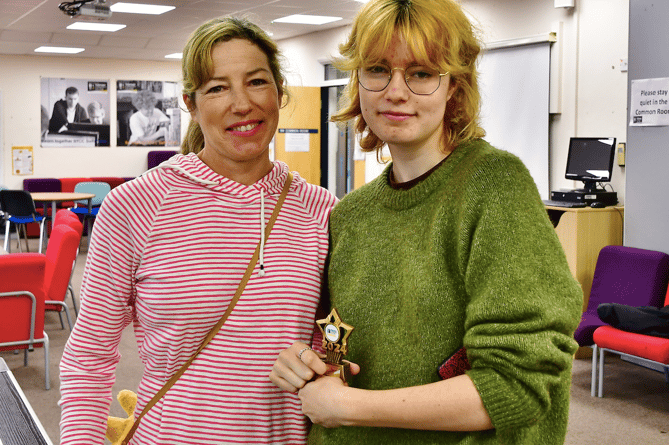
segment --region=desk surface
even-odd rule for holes
[[[63,201],[73,201],[78,200],[91,199],[95,197],[95,194],[89,193],[60,192],[32,192],[31,195],[34,201],[42,202]]]

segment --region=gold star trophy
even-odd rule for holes
[[[326,352],[326,357],[324,361],[328,368],[325,375],[338,377],[345,382],[350,373],[350,367],[348,362],[342,362],[342,357],[348,353],[348,338],[354,327],[343,322],[340,317],[337,310],[333,308],[330,314],[325,319],[315,320],[323,336],[322,345]]]

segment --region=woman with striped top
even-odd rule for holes
[[[270,161],[268,147],[278,125],[279,112],[285,93],[277,46],[258,27],[244,20],[226,18],[209,21],[195,31],[186,46],[183,59],[184,99],[192,119],[180,154],[134,180],[116,188],[108,195],[98,217],[82,281],[80,315],[61,360],[61,444],[103,444],[119,353],[118,347],[123,329],[132,323],[144,370],[138,390],[137,413],[193,353],[225,311],[263,234],[289,172],[287,164]],[[277,354],[297,340],[310,344],[328,247],[328,218],[337,198],[295,174],[289,192],[245,290],[223,327],[176,383],[142,419],[131,444],[290,444],[306,442],[307,424],[296,395],[283,392],[267,378]]]

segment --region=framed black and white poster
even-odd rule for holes
[[[41,147],[81,147],[110,146],[110,120],[109,111],[110,107],[109,80],[74,79],[54,78],[41,78]]]
[[[181,111],[178,105],[178,97],[179,93],[177,82],[128,80],[117,80],[117,115],[118,127],[117,146],[124,146],[138,145],[143,146],[179,146],[181,132],[180,125]]]

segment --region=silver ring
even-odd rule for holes
[[[306,347],[299,351],[298,355],[298,359],[301,361],[302,360],[301,358],[303,353],[308,350],[312,350],[312,348],[308,347]]]

